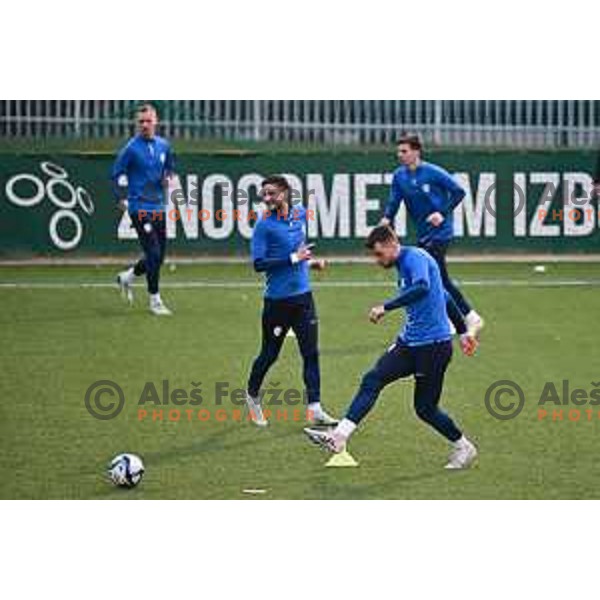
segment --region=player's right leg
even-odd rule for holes
[[[127,301],[131,306],[134,301],[133,286],[132,288],[135,277],[135,267],[131,267],[121,272],[117,275],[117,283],[119,287],[121,294]]]
[[[246,400],[251,420],[258,426],[266,426],[269,422],[265,419],[262,409],[260,395],[260,388],[270,368],[276,361],[279,355],[289,327],[289,315],[285,301],[265,298],[262,316],[262,338],[260,354],[254,360],[248,380]]]
[[[144,276],[146,272],[145,258],[141,258],[132,266],[125,270],[120,272],[117,277],[117,282],[120,290],[124,298],[125,298],[131,306],[134,302],[133,285],[136,277]]]
[[[310,440],[331,452],[338,453],[344,451],[349,438],[374,406],[382,389],[387,385],[414,372],[414,360],[409,348],[399,343],[394,343],[377,362],[372,369],[363,376],[360,386],[345,416],[334,429],[322,430],[306,427],[304,431]]]
[[[134,279],[146,273],[145,258],[141,258],[136,264],[121,272],[117,276],[117,283],[122,295],[131,306],[134,302],[133,285]],[[143,247],[142,241],[138,230],[135,223],[139,220],[138,213],[130,213],[130,217],[132,224],[137,233],[140,244]]]

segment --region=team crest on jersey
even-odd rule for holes
[[[423,184],[422,188],[425,193],[430,193],[431,189],[431,188],[430,184],[426,183],[424,184]]]
[[[166,160],[166,155],[165,153],[161,153],[160,156],[160,160],[162,164],[164,164]]]

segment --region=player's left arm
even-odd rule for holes
[[[318,271],[321,271],[326,269],[328,265],[324,259],[318,259],[313,256],[313,250],[316,244],[314,243],[307,243],[306,237],[300,246],[310,251],[310,258],[308,258],[307,262],[310,269]],[[305,235],[308,230],[308,210],[303,209],[301,214]]]
[[[444,293],[446,301],[446,309],[448,317],[454,326],[458,334],[461,335],[467,333],[467,327],[463,316],[455,302],[450,294],[444,288]]]
[[[438,227],[444,222],[448,215],[452,213],[456,207],[464,199],[466,192],[447,171],[438,167],[434,167],[432,172],[434,175],[434,183],[446,192],[446,201],[442,207],[437,211],[429,215],[427,219],[434,227]]]
[[[466,191],[446,170],[439,168],[434,172],[436,173],[435,178],[437,184],[445,190],[447,194],[447,200],[441,212],[444,217],[453,212],[456,207],[462,202],[466,194]]]
[[[164,175],[165,179],[170,179],[175,176],[176,162],[175,154],[171,145],[168,144],[165,161],[164,170]]]
[[[454,326],[460,337],[460,343],[462,351],[466,356],[473,356],[478,348],[479,343],[475,336],[469,334],[466,323],[462,314],[452,297],[446,289],[444,291],[446,302],[446,310],[448,317]]]

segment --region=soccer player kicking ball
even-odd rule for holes
[[[318,341],[318,320],[310,285],[309,268],[321,270],[325,268],[325,261],[313,259],[310,246],[305,243],[307,217],[305,208],[299,204],[291,205],[291,189],[287,179],[279,176],[270,176],[262,182],[261,194],[267,210],[261,214],[254,228],[252,240],[252,258],[255,271],[266,273],[266,285],[262,318],[262,344],[260,353],[253,363],[247,386],[247,404],[252,421],[259,426],[267,426],[260,402],[259,391],[267,373],[278,357],[287,333],[291,328],[295,332],[303,363],[303,375],[308,401],[308,417],[311,422],[319,424],[333,424],[338,423],[323,410],[320,400],[320,375]]]
[[[453,238],[453,210],[464,198],[465,192],[449,173],[440,167],[422,160],[422,143],[418,135],[403,134],[398,142],[397,154],[401,165],[394,173],[389,200],[385,208],[380,225],[391,225],[399,209],[401,202],[405,201],[408,213],[416,225],[419,246],[427,251],[437,262],[444,286],[465,318],[469,331],[477,337],[484,325],[483,319],[471,306],[451,279],[447,271],[446,258],[447,249]]]
[[[418,417],[432,427],[449,441],[453,449],[446,466],[449,470],[468,468],[477,456],[477,451],[473,443],[467,439],[449,416],[438,407],[442,391],[444,376],[452,355],[452,346],[449,317],[458,331],[463,352],[470,356],[475,352],[478,342],[467,330],[464,320],[451,297],[444,289],[438,267],[433,258],[422,249],[411,247],[401,247],[398,238],[392,229],[386,226],[378,226],[368,237],[367,244],[377,264],[385,268],[395,266],[398,272],[400,292],[397,297],[371,309],[369,319],[376,324],[389,312],[403,307],[406,311],[405,326],[395,342],[363,378],[360,387],[343,420],[333,429],[322,430],[310,428],[303,430],[312,441],[332,452],[337,453],[344,451],[349,438],[374,405],[382,389],[398,379],[415,375],[414,406]]]
[[[174,171],[174,157],[169,142],[155,134],[158,122],[156,110],[150,105],[142,105],[137,112],[138,135],[130,139],[120,152],[113,167],[112,176],[114,186],[121,209],[128,211],[145,256],[133,266],[118,275],[117,282],[123,294],[129,302],[133,304],[133,292],[132,285],[136,277],[146,275],[147,287],[150,298],[150,311],[156,316],[168,316],[173,313],[164,305],[159,292],[160,269],[164,260],[166,245],[166,201],[164,188]]]

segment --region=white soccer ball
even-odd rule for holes
[[[145,471],[144,465],[142,459],[138,456],[134,454],[125,453],[115,456],[110,463],[108,470],[108,476],[111,483],[118,487],[123,487],[132,488],[138,485],[142,479]]]

